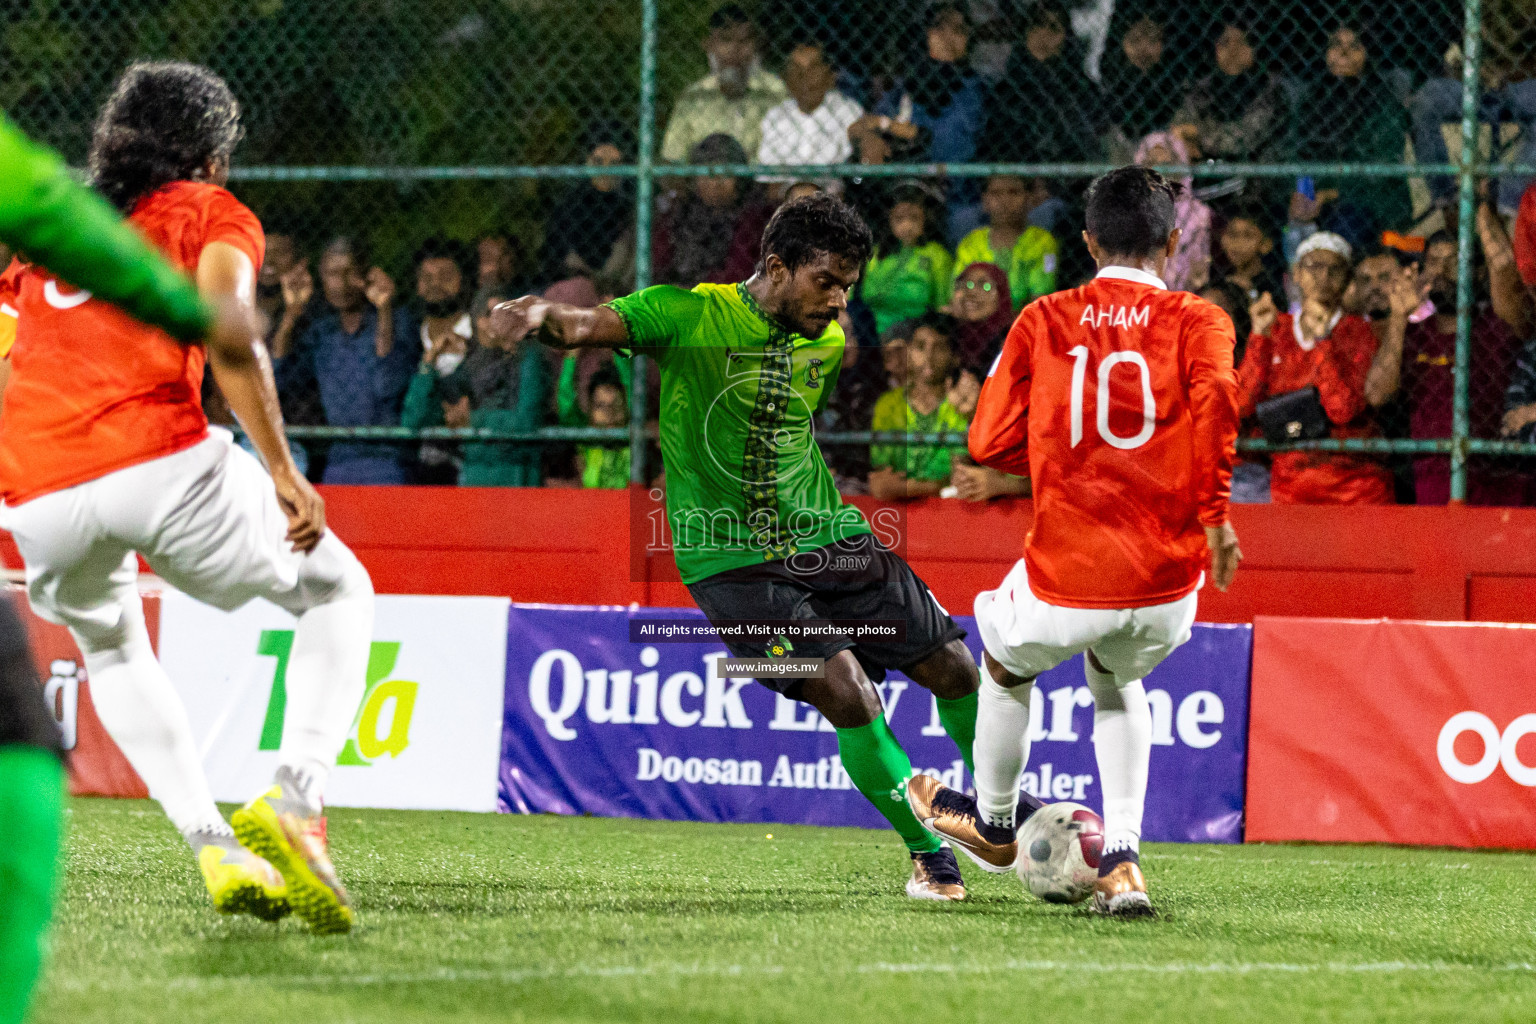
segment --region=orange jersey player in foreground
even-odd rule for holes
[[[275,919],[292,909],[318,932],[347,931],[354,915],[325,851],[322,792],[362,696],[373,618],[372,582],[358,560],[325,526],[323,502],[295,467],[286,442],[266,348],[250,334],[242,353],[182,342],[129,316],[40,266],[19,264],[6,280],[0,315],[12,316],[16,332],[0,423],[0,525],[11,532],[25,562],[28,599],[39,616],[68,627],[85,658],[95,709],[102,723],[192,848],[218,910]],[[172,264],[193,276],[206,302],[242,307],[248,324],[265,239],[255,215],[223,188],[240,131],[239,106],[223,81],[204,68],[177,62],[133,64],[119,80],[95,127],[90,158],[94,184]],[[183,705],[151,648],[137,585],[139,554],[174,588],[227,611],[261,596],[297,616],[286,684],[286,714],[273,785],[225,821],[212,799]],[[206,364],[266,463],[266,468],[207,422],[199,400]]]
[[[992,871],[1007,871],[1017,857],[1016,827],[1041,804],[1019,789],[1028,754],[1029,702],[1035,676],[1080,653],[1096,708],[1094,740],[1103,794],[1104,842],[1093,906],[1102,913],[1129,917],[1152,912],[1139,864],[1139,844],[1150,757],[1151,717],[1141,679],[1190,637],[1207,558],[1217,587],[1226,590],[1242,557],[1227,512],[1237,427],[1233,324],[1222,310],[1190,293],[1170,292],[1160,277],[1180,238],[1173,221],[1176,186],[1152,170],[1128,166],[1099,177],[1088,190],[1085,241],[1099,268],[1096,278],[1082,287],[1045,296],[1022,311],[984,385],[969,433],[969,449],[978,463],[1033,479],[1035,518],[1022,557],[997,589],[977,595],[974,614],[986,647],[975,742],[975,801],[920,775],[907,788],[916,817]]]

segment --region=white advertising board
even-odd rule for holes
[[[325,794],[329,805],[384,808],[495,811],[501,742],[509,600],[501,598],[426,596],[378,596],[367,688]],[[167,589],[162,601],[159,656],[186,706],[215,799],[244,802],[269,783],[276,766],[286,700],[285,677],[295,618],[260,599],[228,614]]]

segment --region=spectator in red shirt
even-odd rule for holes
[[[1454,395],[1453,374],[1456,334],[1457,239],[1443,230],[1427,240],[1418,293],[1404,291],[1392,305],[1413,307],[1427,294],[1434,312],[1411,323],[1409,317],[1391,318],[1367,379],[1365,393],[1369,405],[1379,408],[1399,395],[1406,406],[1411,438],[1442,439],[1451,436]],[[1495,210],[1485,203],[1478,208],[1477,225],[1488,274],[1488,289],[1475,306],[1472,319],[1470,412],[1472,436],[1488,438],[1500,437],[1506,393],[1522,339],[1532,328],[1532,307],[1517,270],[1514,249]],[[1530,478],[1475,456],[1468,461],[1468,505],[1523,505]],[[1447,456],[1425,455],[1413,460],[1417,504],[1446,504],[1450,496],[1450,470]]]
[[[1363,387],[1378,345],[1369,324],[1360,317],[1344,314],[1341,301],[1349,278],[1351,249],[1344,239],[1326,231],[1308,237],[1298,248],[1292,271],[1303,298],[1299,314],[1279,313],[1268,291],[1251,308],[1252,332],[1239,373],[1239,411],[1243,417],[1253,416],[1259,401],[1315,385],[1331,426],[1331,438],[1372,437],[1378,433]],[[1392,475],[1380,461],[1367,457],[1327,452],[1299,451],[1274,454],[1271,470],[1271,492],[1274,503],[1339,504],[1389,504],[1393,502]]]

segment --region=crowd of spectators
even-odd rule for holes
[[[1423,82],[1388,60],[1359,20],[1318,21],[1315,53],[1293,54],[1282,70],[1249,21],[1213,23],[1187,54],[1169,52],[1176,27],[1152,8],[1110,0],[1096,44],[1060,0],[1035,0],[973,51],[977,2],[928,6],[906,64],[888,76],[837,66],[848,42],[806,33],[786,41],[778,75],[764,67],[760,28],[734,3],[713,11],[702,43],[710,73],[677,96],[660,142],[662,161],[688,165],[1130,161],[1176,167],[1197,161],[1444,162],[1462,111],[1456,57]],[[629,417],[630,362],[605,351],[564,356],[527,343],[502,347],[486,336],[486,313],[495,302],[531,291],[592,305],[632,288],[636,247],[634,189],[602,168],[634,160],[635,140],[622,124],[600,120],[581,139],[590,173],[553,198],[537,251],[508,234],[422,245],[407,298],[354,239],[334,239],[310,262],[287,235],[271,235],[258,298],[289,422],[343,426],[476,427],[525,432],[547,425],[625,426]],[[1457,266],[1454,181],[1428,177],[1416,206],[1405,177],[1197,180],[1186,175],[1176,213],[1182,239],[1164,274],[1169,288],[1196,292],[1227,311],[1234,323],[1245,434],[1276,439],[1266,410],[1286,401],[1312,437],[1444,439],[1451,434]],[[808,179],[768,174],[755,179],[713,175],[660,178],[650,245],[654,282],[679,285],[745,280],[753,271],[763,228],[779,202],[807,190],[838,190],[870,219],[878,244],[842,324],[848,339],[842,375],[818,422],[819,430],[965,431],[984,377],[1019,309],[1040,295],[1082,283],[1094,270],[1080,241],[1079,182],[1007,175],[895,180],[876,176]],[[1507,179],[1483,183],[1478,203],[1471,422],[1474,436],[1536,441],[1536,185]],[[324,482],[619,487],[629,480],[629,447],[619,443],[337,441],[304,446],[311,476]],[[1304,451],[1245,459],[1233,480],[1238,501],[1444,504],[1450,493],[1447,457]],[[826,449],[840,488],[889,500],[936,495],[975,500],[1028,492],[1029,482],[971,464],[963,447],[880,444]],[[1513,153],[1536,152],[1536,84],[1496,64],[1484,121],[1520,125]],[[1532,478],[1507,460],[1471,459],[1470,502],[1519,505],[1536,501]]]

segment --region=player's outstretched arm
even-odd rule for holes
[[[508,344],[516,342],[531,334],[537,340],[552,347],[566,349],[586,347],[614,348],[627,345],[631,340],[624,322],[614,310],[606,306],[586,308],[549,301],[536,296],[525,296],[518,299],[500,304],[493,309],[491,332],[496,339]]]
[[[1014,476],[1026,477],[1030,474],[1027,442],[1032,369],[1031,331],[1036,317],[1027,308],[1011,328],[997,362],[982,385],[967,437],[969,452],[977,463]]]
[[[1243,557],[1235,530],[1229,522],[1217,527],[1205,527],[1205,532],[1212,559],[1211,567],[1212,581],[1218,590],[1225,592],[1233,582],[1239,564]]]
[[[189,342],[201,339],[212,326],[212,315],[189,280],[163,260],[104,199],[74,181],[56,154],[31,142],[0,114],[0,239],[75,286],[120,307],[137,319],[162,328],[180,340]]]
[[[1194,456],[1193,482],[1196,489],[1197,517],[1204,528],[1211,555],[1211,575],[1214,585],[1223,592],[1230,586],[1242,557],[1237,536],[1229,520],[1230,486],[1238,429],[1238,383],[1232,360],[1235,339],[1230,319],[1210,306],[1199,311],[1184,341],[1184,377],[1188,382]]]
[[[215,310],[215,325],[207,340],[209,366],[228,404],[264,460],[273,480],[279,502],[290,522],[287,538],[297,551],[308,552],[317,545],[325,530],[324,501],[295,466],[283,429],[283,421],[268,353],[256,330],[253,303],[255,272],[248,254],[225,242],[214,242],[205,247],[198,263],[198,286]]]

